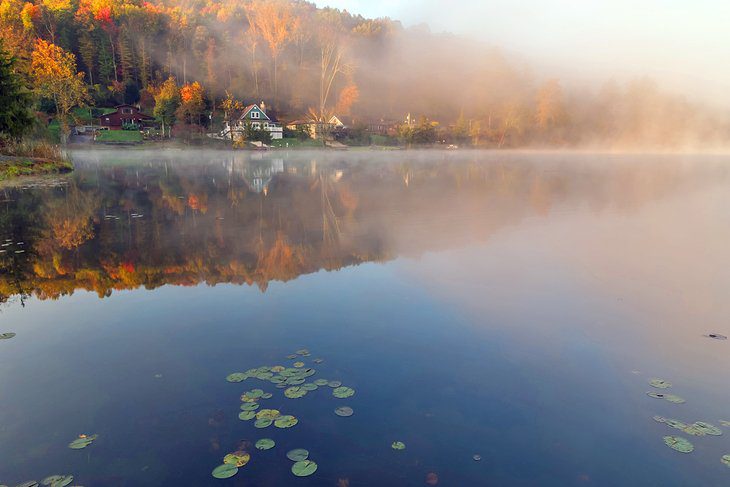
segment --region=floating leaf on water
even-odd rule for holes
[[[301,368],[305,366],[304,362],[296,362],[292,365],[296,368]]]
[[[275,441],[271,439],[267,438],[264,438],[259,440],[255,443],[255,447],[259,450],[268,450],[274,447],[275,445]]]
[[[722,431],[714,425],[700,421],[696,421],[692,426],[697,429],[704,432],[704,434],[712,436],[722,436]]]
[[[304,356],[305,355],[310,354],[309,350],[305,349],[302,349],[295,352],[298,355]]]
[[[285,367],[280,365],[275,366],[271,367],[271,372],[278,373],[279,373],[284,370],[285,370]]]
[[[309,450],[298,448],[300,449],[294,449],[287,452],[286,457],[295,462],[302,461],[307,459],[309,455]]]
[[[320,358],[317,358],[313,360],[313,363],[318,364],[322,363],[324,360]]]
[[[291,360],[294,359],[298,358],[299,357],[295,354],[290,354],[292,355],[287,355],[286,358]]]
[[[51,475],[42,480],[41,480],[40,484],[44,486],[49,486],[54,482],[55,482],[64,478],[64,476],[60,475]]]
[[[247,379],[247,375],[245,373],[237,372],[238,373],[233,373],[228,375],[226,378],[227,381],[232,383],[236,383],[241,382],[246,379]]]
[[[299,385],[304,383],[305,379],[301,377],[289,377],[285,382],[286,385]]]
[[[305,378],[309,377],[315,374],[316,370],[312,368],[308,368],[304,369],[300,369],[298,375]]]
[[[250,403],[245,403],[241,405],[241,410],[246,411],[253,411],[257,410],[260,406],[258,403],[252,402]]]
[[[312,383],[306,383],[301,386],[301,387],[306,390],[311,392],[318,389],[318,387],[316,384]]]
[[[273,376],[269,381],[274,384],[279,384],[283,383],[288,379],[282,376]]]
[[[255,427],[260,429],[263,428],[269,427],[272,423],[273,421],[270,419],[257,419],[254,424]]]
[[[672,384],[662,379],[660,379],[654,378],[649,381],[649,384],[653,387],[660,389],[666,389],[672,386]]]
[[[74,479],[73,475],[68,475],[64,476],[61,476],[61,477],[50,484],[50,487],[65,487],[69,485],[73,480]]]
[[[314,384],[318,386],[326,386],[328,385],[328,381],[325,379],[318,379],[314,381]]]
[[[8,332],[4,333],[0,333],[0,340],[3,340],[10,339],[16,336],[16,333],[12,332]]]
[[[220,479],[226,479],[232,477],[238,473],[238,468],[234,465],[226,464],[222,464],[215,468],[212,472],[212,477]]]
[[[304,461],[299,461],[293,464],[291,470],[294,475],[300,477],[304,477],[312,475],[316,471],[318,466],[315,462],[308,460],[302,460]]]
[[[664,399],[665,394],[652,392],[647,392],[647,394],[649,397],[656,398]]]
[[[297,376],[301,376],[299,375],[303,372],[302,371],[296,368],[288,368],[283,371],[280,372],[280,375],[287,378]]]
[[[476,454],[474,455],[472,456],[474,457],[472,457],[474,461],[481,461],[482,457],[480,456],[482,455]]]
[[[730,467],[730,454],[726,455],[723,455],[722,459],[721,457],[721,462],[727,466]]]
[[[226,464],[232,465],[236,467],[242,467],[246,465],[250,460],[250,454],[241,450],[236,452],[227,454],[223,459],[223,463]]]
[[[720,334],[712,333],[710,334],[708,334],[707,337],[718,340],[727,340],[728,337]]]
[[[40,484],[36,481],[27,481],[17,485],[16,487],[38,487],[39,485]]]
[[[342,417],[349,417],[353,415],[354,413],[353,409],[347,406],[342,406],[335,409],[335,414]]]
[[[730,421],[722,420],[721,420],[718,422],[722,425],[720,426],[730,427]]]
[[[352,396],[355,394],[355,390],[351,388],[347,387],[338,387],[333,390],[333,396],[337,398],[347,398]]]
[[[679,404],[685,403],[686,401],[682,398],[678,396],[670,394],[664,395],[664,399],[672,403]]]
[[[263,399],[269,399],[274,396],[270,393],[266,392],[260,397]]]
[[[255,418],[256,416],[256,412],[252,410],[246,410],[241,412],[240,412],[238,416],[240,420],[247,421]]]
[[[271,372],[261,372],[256,375],[256,379],[257,378],[261,380],[269,380],[275,375]]]
[[[271,409],[262,409],[256,414],[256,418],[259,419],[268,419],[273,420],[279,417],[281,414],[279,410]]]
[[[284,391],[284,395],[288,398],[292,399],[296,398],[300,398],[307,394],[307,390],[297,386],[293,386],[295,387],[290,387]]]
[[[298,423],[298,419],[291,415],[285,415],[280,417],[275,420],[274,425],[279,428],[289,428],[294,426]]]
[[[74,440],[67,446],[72,449],[82,449],[88,446],[96,439],[97,439],[98,435],[81,435],[80,437]]]
[[[249,391],[248,392],[249,397],[257,398],[261,397],[264,393],[265,392],[261,389],[251,389],[253,390]]]
[[[663,438],[666,445],[673,449],[682,453],[689,453],[693,451],[694,447],[691,442],[681,437],[673,436],[666,436]]]
[[[666,418],[663,417],[658,415],[654,415],[656,416],[653,416],[654,421],[661,423],[666,423]]]
[[[343,382],[339,381],[329,381],[327,385],[332,388],[336,388],[341,386]]]
[[[392,443],[391,447],[395,450],[403,450],[407,447],[406,446],[403,442],[399,441],[396,441]]]
[[[274,387],[281,389],[284,389],[288,387],[288,385],[283,383],[282,384],[278,384]]]

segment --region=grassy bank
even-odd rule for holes
[[[17,156],[6,156],[0,155],[0,181],[2,181],[20,176],[25,176],[55,174],[69,172],[74,169],[71,162],[64,160],[55,160]]]

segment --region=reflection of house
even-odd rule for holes
[[[263,165],[252,163],[244,169],[244,180],[251,191],[257,193],[264,193],[265,196],[268,192],[268,187],[274,175],[284,172],[284,163],[283,159],[272,159],[269,165]]]
[[[126,126],[131,126],[136,125],[140,127],[154,123],[154,117],[146,114],[142,113],[139,107],[132,105],[124,104],[115,107],[116,111],[100,116],[100,126],[107,127],[112,130],[119,130]]]
[[[295,120],[286,125],[289,130],[300,130],[306,132],[310,137],[315,139],[320,138],[326,138],[334,132],[345,128],[345,126],[338,117],[333,115],[327,122],[320,122],[312,119],[306,120]]]
[[[233,123],[233,129],[234,139],[242,139],[247,125],[256,130],[264,130],[271,134],[272,139],[283,139],[283,130],[280,124],[267,115],[265,103],[261,102],[260,106],[255,104],[250,105],[245,108],[241,116]],[[230,125],[226,121],[226,126],[221,135],[225,137],[230,137]]]
[[[397,130],[398,122],[394,121],[390,121],[383,119],[375,121],[371,121],[366,124],[368,132],[372,134],[385,135],[395,135]]]

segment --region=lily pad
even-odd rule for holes
[[[673,428],[681,430],[685,430],[688,426],[687,424],[681,421],[674,419],[666,419],[665,422],[668,425]]]
[[[6,332],[8,333],[0,333],[0,340],[3,340],[10,339],[16,336],[16,333],[10,332]]]
[[[712,436],[722,436],[722,431],[714,425],[700,421],[696,421],[692,426],[699,430],[704,432],[704,434]]]
[[[710,333],[712,334],[708,334],[707,337],[718,340],[727,340],[728,338],[729,337],[720,334],[714,333]]]
[[[317,358],[313,360],[313,363],[318,364],[322,363],[324,360],[320,358]]]
[[[666,436],[663,438],[666,445],[675,450],[682,453],[689,453],[693,451],[694,447],[691,442],[681,437],[673,436]]]
[[[302,461],[306,460],[309,455],[309,450],[298,448],[300,449],[294,449],[287,452],[286,457],[295,462]]]
[[[267,380],[271,379],[274,375],[274,373],[270,372],[261,372],[256,375],[256,378],[263,380]]]
[[[730,454],[726,455],[723,455],[722,459],[721,457],[721,462],[727,466],[730,467]]]
[[[305,356],[310,354],[309,350],[305,349],[302,349],[295,352],[296,354],[301,356]]]
[[[256,416],[256,412],[251,410],[248,410],[240,412],[238,416],[240,420],[247,421],[255,418]]]
[[[407,447],[406,446],[403,442],[399,441],[396,441],[392,443],[391,447],[395,450],[403,450]]]
[[[39,485],[40,484],[36,481],[27,481],[17,485],[16,487],[38,487]]]
[[[292,365],[296,368],[301,368],[305,366],[304,362],[296,362]]]
[[[649,384],[653,387],[660,389],[666,389],[672,386],[672,384],[662,379],[660,379],[654,378],[649,381]]]
[[[295,387],[290,387],[284,391],[284,395],[288,398],[292,399],[296,398],[300,398],[307,394],[307,390],[297,386],[293,386]]]
[[[343,382],[339,381],[329,381],[327,385],[332,388],[336,388],[341,386]]]
[[[250,454],[241,450],[236,452],[227,454],[224,458],[223,461],[224,464],[234,465],[236,467],[242,467],[246,465],[250,460]]]
[[[281,416],[281,414],[279,410],[271,409],[262,409],[256,414],[256,418],[259,419],[268,419],[273,420]]]
[[[255,443],[255,447],[260,450],[268,450],[274,447],[275,445],[275,441],[271,439],[267,438],[264,438],[259,440]]]
[[[269,399],[274,396],[270,393],[266,392],[260,397],[263,399]]]
[[[73,475],[67,475],[65,476],[61,476],[61,477],[50,484],[50,487],[65,487],[69,485],[74,479]]]
[[[291,470],[294,475],[300,477],[306,477],[312,475],[316,471],[318,466],[315,462],[308,460],[302,460],[304,461],[299,461],[293,464]]]
[[[328,385],[328,381],[325,379],[318,379],[314,381],[314,384],[321,387],[322,386],[326,386]]]
[[[654,421],[661,423],[666,423],[667,419],[663,417],[658,415],[654,415],[656,416],[653,416]]]
[[[232,383],[236,383],[241,382],[247,379],[247,374],[239,372],[235,373],[233,373],[228,375],[226,378],[227,381]]]
[[[260,429],[268,427],[274,422],[270,419],[263,418],[265,419],[257,419],[254,424],[255,427]]]
[[[318,389],[318,387],[316,384],[312,383],[304,383],[306,384],[302,384],[301,388],[311,392]]]
[[[264,393],[265,392],[261,389],[253,389],[250,391],[248,391],[248,396],[250,397],[257,398],[261,397]]]
[[[51,475],[42,480],[41,480],[40,484],[44,486],[49,486],[54,482],[55,482],[64,478],[64,476],[60,475]]]
[[[684,399],[678,396],[670,394],[664,395],[664,399],[668,401],[669,402],[677,404],[681,404],[686,402]]]
[[[721,420],[718,422],[722,425],[720,426],[730,427],[730,421]]]
[[[82,435],[78,438],[77,438],[67,445],[72,449],[82,449],[90,445],[93,441],[97,439],[98,435]]]
[[[261,405],[255,402],[251,402],[249,403],[245,403],[241,405],[241,410],[246,411],[253,411],[257,410],[260,406]]]
[[[284,370],[285,370],[285,367],[280,365],[275,366],[271,367],[270,371],[275,373],[279,373]]]
[[[305,379],[301,377],[291,377],[286,379],[285,384],[290,385],[300,385],[304,383]]]
[[[308,368],[304,369],[299,369],[298,368],[299,372],[298,376],[305,378],[307,378],[315,374],[316,370],[313,368]]]
[[[279,428],[289,428],[294,426],[298,423],[298,419],[294,416],[290,415],[285,415],[280,417],[275,420],[274,425]]]
[[[347,406],[343,406],[335,409],[335,414],[342,417],[349,417],[353,415],[354,413],[353,409]]]
[[[352,396],[355,394],[355,390],[351,388],[347,387],[338,387],[333,390],[333,396],[337,398],[347,398]]]
[[[295,354],[290,354],[292,355],[287,355],[286,358],[291,360],[294,359],[298,358],[299,357]]]
[[[222,464],[215,468],[212,472],[212,477],[220,479],[226,479],[232,477],[238,473],[238,468],[234,465],[226,464]]]
[[[288,378],[279,375],[271,378],[269,381],[274,384],[279,384],[284,383],[287,379]]]

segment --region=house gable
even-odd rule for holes
[[[269,121],[270,119],[262,109],[258,105],[254,104],[245,108],[244,111],[239,120],[246,122],[263,121]]]

